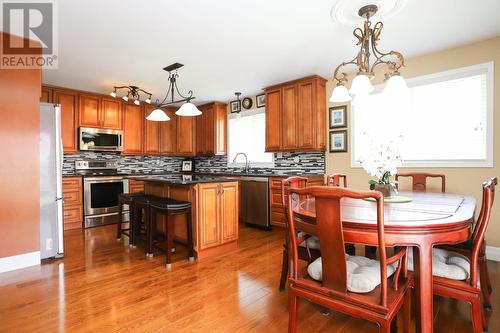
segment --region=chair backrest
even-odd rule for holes
[[[285,216],[287,212],[286,207],[287,204],[286,197],[288,189],[295,189],[308,187],[307,186],[308,179],[305,177],[296,176],[292,176],[282,180],[281,185],[281,194],[282,204],[285,210]]]
[[[383,307],[387,305],[387,263],[384,232],[384,207],[382,194],[377,191],[361,191],[338,187],[310,187],[303,189],[294,189],[290,190],[288,210],[290,246],[292,253],[291,278],[299,279],[298,268],[297,231],[301,231],[318,236],[321,248],[322,264],[322,286],[335,292],[343,294],[347,294],[347,273],[344,236],[341,215],[341,198],[363,199],[370,198],[375,199],[374,208],[377,212],[377,219],[378,241],[380,256],[381,288],[380,303]],[[298,217],[293,208],[292,200],[296,200],[296,196],[303,198],[315,198],[316,221],[311,221]]]
[[[343,187],[347,187],[347,177],[345,174],[335,173],[327,176],[327,180],[326,185],[329,186],[341,186],[340,183],[340,182],[342,178],[343,186]]]
[[[400,177],[412,177],[412,190],[415,191],[426,192],[427,184],[427,178],[441,178],[441,190],[444,194],[445,190],[445,185],[446,181],[445,179],[445,175],[441,174],[425,173],[399,173],[395,175],[395,180],[398,181]]]
[[[472,234],[472,247],[470,283],[473,286],[477,286],[477,271],[478,257],[481,251],[484,239],[484,236],[491,217],[491,213],[495,194],[495,187],[499,181],[495,177],[483,182],[482,188],[483,186],[482,203],[480,213]]]

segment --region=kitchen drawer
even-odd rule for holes
[[[80,188],[78,191],[64,191],[63,194],[64,204],[68,206],[71,205],[82,205],[82,193]]]
[[[270,178],[270,187],[273,188],[280,189],[281,191],[281,183],[284,178]]]
[[[82,178],[80,177],[63,177],[62,186],[62,188],[63,192],[76,191],[82,191]]]
[[[144,192],[145,187],[143,181],[133,180],[129,180],[129,193],[133,193]]]
[[[281,212],[276,210],[272,210],[271,213],[270,220],[271,225],[282,227],[285,227],[286,225],[286,217],[284,212]]]
[[[64,224],[69,223],[81,222],[83,221],[82,214],[82,206],[78,205],[65,205],[63,210]]]

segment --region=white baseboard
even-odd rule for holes
[[[40,251],[35,251],[37,252],[26,253],[19,255],[1,258],[0,259],[0,273],[6,272],[23,268],[40,264]]]
[[[486,246],[486,256],[488,260],[496,261],[499,262],[500,260],[500,247],[498,247]]]

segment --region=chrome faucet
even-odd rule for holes
[[[239,153],[237,153],[233,160],[233,163],[235,163],[237,158],[239,155],[243,155],[245,158],[245,172],[248,172],[250,167],[250,161],[248,159],[247,155],[245,153],[241,152]]]

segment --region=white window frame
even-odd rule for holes
[[[272,162],[254,162],[250,160],[250,166],[251,168],[255,167],[260,168],[275,168],[275,156],[272,152]],[[230,161],[231,143],[229,139],[228,142],[227,166],[227,167],[232,168],[245,168],[245,162],[239,162],[233,163],[231,159]],[[242,117],[252,116],[258,114],[265,114],[265,108],[256,108],[254,109],[240,112],[240,116]],[[239,115],[235,113],[229,113],[227,117],[228,127],[228,139],[230,136],[230,130],[229,121],[236,118]],[[240,157],[237,159],[240,161],[244,158]],[[265,130],[264,133],[265,136]]]
[[[487,100],[486,131],[486,158],[479,160],[421,160],[408,162],[404,162],[400,168],[419,168],[423,167],[432,168],[492,168],[494,156],[494,61],[489,62],[440,72],[439,72],[407,79],[406,81],[409,88],[416,86],[449,80],[457,79],[474,75],[486,73]],[[350,113],[350,117],[352,125],[350,132],[351,152],[351,168],[362,168],[361,163],[355,161],[354,140],[354,128],[355,124],[354,117],[355,108],[351,103]],[[380,84],[375,87],[375,92],[380,92],[384,85]]]

